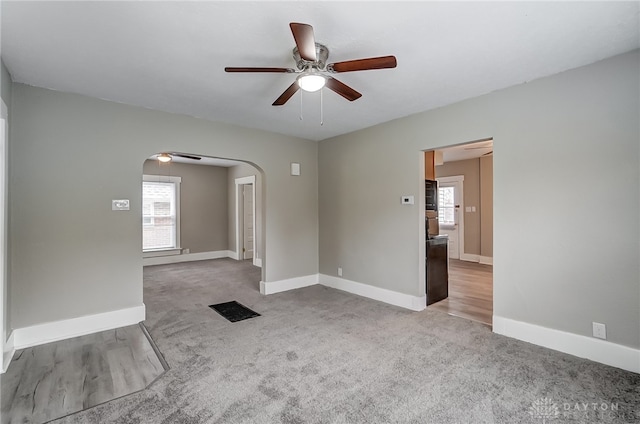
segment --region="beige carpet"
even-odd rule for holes
[[[640,422],[640,375],[635,374],[493,334],[486,326],[434,311],[413,312],[321,286],[316,286],[268,296],[258,294],[259,271],[249,263],[225,259],[145,268],[144,299],[149,317],[145,323],[171,368],[148,389],[57,421],[61,423],[494,423],[625,423]],[[232,324],[206,305],[235,300],[263,315]]]

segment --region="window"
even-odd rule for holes
[[[455,204],[454,187],[438,187],[438,214],[439,224],[445,226],[451,226],[455,225]]]
[[[143,235],[143,251],[180,249],[179,239],[179,193],[180,177],[153,176],[145,175],[143,179],[143,196],[142,213]]]

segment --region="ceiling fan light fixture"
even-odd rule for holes
[[[312,74],[306,74],[300,75],[297,79],[298,84],[301,89],[308,92],[314,92],[319,90],[324,87],[326,82],[326,78],[322,75],[316,74],[310,73]]]
[[[172,159],[171,155],[170,155],[166,153],[163,153],[159,155],[158,154],[157,158],[160,162],[165,163],[167,163],[171,161]]]

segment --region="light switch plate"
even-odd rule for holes
[[[402,196],[401,200],[401,204],[406,205],[412,205],[415,203],[414,196],[410,195],[406,196]]]
[[[130,201],[127,199],[121,199],[117,200],[112,200],[112,210],[115,211],[119,211],[130,210]]]

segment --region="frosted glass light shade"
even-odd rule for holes
[[[173,159],[172,158],[169,154],[165,153],[163,153],[159,155],[158,154],[157,158],[159,161],[164,163],[169,162]]]
[[[298,77],[297,81],[300,88],[305,91],[310,92],[314,92],[320,90],[325,85],[326,81],[325,77],[320,75],[312,74],[308,74],[306,75],[302,75]]]

